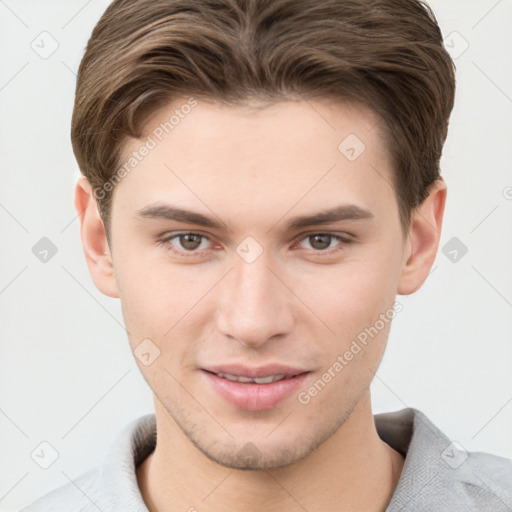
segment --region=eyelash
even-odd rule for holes
[[[324,236],[328,236],[341,242],[335,249],[313,250],[313,252],[322,255],[330,255],[344,250],[343,246],[348,246],[354,243],[354,240],[338,234],[327,232],[313,232],[297,238],[293,242],[294,244],[311,237],[319,235]],[[196,232],[187,231],[181,232],[173,233],[157,241],[158,245],[162,246],[170,251],[183,257],[195,257],[199,255],[199,251],[197,250],[192,251],[176,250],[170,242],[173,239],[185,235],[196,235],[204,239],[208,239],[208,236]],[[205,250],[207,254],[212,250],[210,249]],[[338,248],[340,244],[342,247]]]

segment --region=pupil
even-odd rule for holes
[[[315,241],[315,242],[311,245],[317,249],[324,249],[328,247],[329,245],[330,239],[330,235],[314,235],[311,237],[309,237]],[[316,241],[317,241],[320,240],[320,247],[317,246]],[[323,238],[324,245],[322,248],[322,240]]]
[[[198,235],[192,234],[184,234],[186,235],[181,235],[181,239],[182,245],[184,248],[192,250],[192,249],[196,249],[200,244],[200,238]],[[196,239],[194,242],[194,238]]]

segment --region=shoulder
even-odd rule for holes
[[[409,408],[398,411],[377,415],[375,419],[380,437],[405,457],[404,467],[387,512],[414,510],[418,512],[429,512],[450,510],[477,510],[481,512],[510,512],[512,508],[512,460],[492,454],[467,450],[459,443],[450,439],[424,414],[416,409]]]
[[[444,461],[440,465],[431,467],[426,473],[425,486],[411,501],[417,511],[426,512],[450,510],[463,510],[485,512],[510,512],[512,508],[512,461],[492,454],[477,452],[466,452],[462,450],[452,460],[459,458],[458,462],[451,466]]]
[[[120,433],[103,456],[99,465],[91,469],[72,480],[49,492],[21,510],[21,512],[94,512],[108,512],[112,510],[130,510],[147,511],[137,485],[136,468],[149,454],[153,450],[156,440],[156,420],[154,414],[149,414],[135,419],[123,427]]]
[[[68,512],[72,510],[74,512],[98,512],[97,504],[99,488],[98,481],[99,472],[98,468],[94,468],[81,475],[77,478],[53,490],[42,496],[21,510],[20,512]]]
[[[424,510],[450,510],[454,509],[471,510],[482,512],[510,512],[512,508],[512,460],[487,453],[459,450],[445,467],[438,467],[433,475],[430,492],[429,507]],[[451,457],[449,450],[445,453],[445,457]]]
[[[470,496],[472,504],[479,507],[478,510],[487,510],[491,511],[512,510],[512,460],[510,459],[487,453],[481,452],[468,452],[467,464],[462,464],[460,474],[454,477],[454,481]]]

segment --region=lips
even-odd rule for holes
[[[255,411],[269,409],[274,407],[287,398],[302,384],[310,372],[307,370],[275,364],[262,367],[250,367],[239,365],[226,365],[206,368],[202,373],[213,390],[228,403],[242,409]]]

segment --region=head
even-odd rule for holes
[[[209,0],[114,0],[94,29],[79,70],[71,142],[84,179],[76,187],[76,207],[80,213],[85,254],[94,283],[106,295],[120,298],[131,349],[151,355],[136,360],[160,407],[205,456],[226,466],[257,469],[283,466],[304,458],[339,429],[367,391],[383,355],[396,305],[396,295],[414,293],[426,279],[437,252],[446,194],[438,166],[454,99],[454,65],[443,47],[441,33],[430,8],[416,0]],[[278,363],[307,373],[293,393],[279,403],[234,405],[217,393],[207,370],[234,363],[256,368]],[[339,215],[328,222],[316,215],[337,209]],[[257,457],[241,457],[249,443],[256,447]]]

